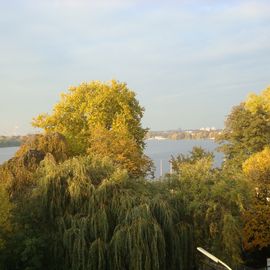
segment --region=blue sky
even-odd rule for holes
[[[197,128],[209,126],[221,127],[232,106],[241,102],[250,91],[258,93],[270,84],[270,1],[235,1],[201,0],[195,1],[107,0],[16,0],[10,1],[0,0],[0,60],[1,66],[0,79],[1,83],[0,114],[0,134],[25,133],[32,132],[31,119],[39,113],[50,112],[53,105],[59,98],[59,94],[72,86],[86,81],[97,80],[107,81],[113,79],[127,82],[128,86],[135,91],[140,102],[145,108],[143,125],[153,130],[163,130],[181,128]]]

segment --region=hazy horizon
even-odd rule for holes
[[[140,103],[146,109],[142,125],[153,130],[191,129],[210,127],[222,128],[226,116],[234,105],[239,104],[251,92],[259,93],[270,84],[269,74],[270,48],[270,2],[265,0],[259,1],[217,1],[207,0],[187,1],[95,0],[91,1],[81,0],[15,0],[13,1],[1,1],[1,17],[0,56],[2,69],[0,75],[2,86],[0,104],[0,134],[4,135],[32,133],[31,119],[42,112],[50,112],[53,106],[59,99],[60,92],[67,91],[69,86],[92,80],[108,81],[114,79],[126,82],[130,89],[134,90]]]

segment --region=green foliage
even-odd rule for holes
[[[63,136],[54,132],[49,134],[42,135],[40,134],[31,136],[24,142],[16,153],[14,157],[0,166],[0,183],[5,183],[7,189],[12,200],[18,199],[18,197],[28,196],[28,192],[30,192],[35,184],[33,181],[33,177],[40,163],[46,155],[51,155],[53,159],[57,162],[65,160],[68,156],[68,152],[67,145]]]
[[[212,167],[213,163],[213,159],[214,157],[213,153],[205,151],[203,148],[195,146],[189,154],[186,155],[182,154],[177,155],[179,156],[173,157],[173,155],[170,161],[171,162],[173,171],[179,174],[184,172],[189,173],[189,167],[190,169],[190,175],[191,177],[193,173],[195,166],[192,166],[196,164],[196,166],[200,168],[205,168],[205,172],[209,171],[210,167]]]
[[[188,259],[192,255],[190,241],[191,229],[189,225],[168,200],[169,194],[163,183],[153,183],[143,180],[130,180],[126,172],[116,169],[106,160],[98,160],[89,156],[82,158],[74,158],[59,165],[46,160],[39,174],[42,179],[36,194],[37,200],[43,202],[42,214],[49,223],[49,230],[54,240],[51,244],[54,251],[50,255],[55,265],[57,258],[62,258],[54,268],[59,269],[165,269],[187,269],[193,261]]]
[[[267,255],[263,253],[269,248],[270,240],[268,215],[269,217],[269,163],[270,127],[270,88],[268,88],[258,95],[252,94],[242,103],[234,108],[226,121],[224,131],[219,139],[222,145],[220,148],[225,154],[226,160],[223,167],[224,170],[233,172],[238,174],[243,173],[250,183],[250,189],[252,196],[248,207],[244,212],[242,218],[244,225],[242,234],[244,250],[249,251],[249,257],[252,257],[254,253],[256,256],[260,253],[269,256],[269,250]],[[262,253],[257,251],[262,249]]]
[[[55,107],[52,114],[38,116],[34,121],[35,126],[45,129],[46,133],[29,137],[12,159],[0,166],[0,268],[10,270],[24,269],[31,270],[45,269],[60,270],[108,270],[193,269],[199,261],[195,252],[196,246],[202,246],[231,265],[237,267],[242,261],[242,246],[248,251],[269,248],[269,173],[270,150],[264,146],[270,145],[270,115],[269,88],[259,96],[253,95],[245,102],[234,108],[226,122],[226,126],[220,138],[223,150],[227,159],[222,169],[213,168],[213,154],[196,146],[188,155],[179,155],[171,160],[174,173],[156,181],[148,181],[141,178],[151,167],[151,161],[143,154],[145,131],[141,126],[143,109],[125,84],[114,81],[106,84],[97,81],[71,88],[69,93],[62,95],[62,99]]]
[[[47,220],[43,218],[40,211],[41,209],[41,202],[33,198],[33,194],[28,194],[27,198],[25,197],[19,201],[17,200],[13,205],[9,222],[12,226],[12,230],[4,235],[5,245],[1,252],[0,264],[2,267],[1,269],[13,270],[20,269],[30,270],[49,269],[47,264],[51,261],[47,256],[47,254],[50,249],[50,233],[47,229],[48,227]]]
[[[7,190],[6,191],[5,185],[0,185],[0,203],[1,201],[0,208],[0,254],[1,252],[1,251],[5,246],[6,235],[10,233],[12,230],[12,226],[10,220],[11,216],[11,212],[13,208],[13,204],[10,202]]]
[[[1,234],[0,238],[5,244],[1,253],[0,264],[7,269],[28,269],[26,270],[42,269],[47,265],[44,256],[48,248],[47,243],[47,232],[45,229],[41,235],[40,230],[47,221],[40,219],[40,212],[41,206],[39,201],[32,199],[33,191],[38,182],[35,176],[41,162],[46,156],[54,162],[59,162],[67,158],[68,152],[64,137],[59,134],[51,133],[52,134],[30,136],[19,149],[14,157],[0,166],[0,186],[1,192],[5,197],[0,196],[1,202],[0,212],[7,211],[3,213],[3,219],[8,217],[8,224],[10,225],[0,229]],[[4,236],[2,239],[2,233]]]
[[[10,197],[13,201],[23,197],[27,197],[29,189],[31,190],[33,183],[33,175],[38,167],[40,162],[44,158],[44,154],[39,151],[33,150],[29,150],[23,155],[19,157],[15,157],[6,162],[0,166],[0,184],[5,185]]]
[[[212,179],[206,180],[196,179],[188,180],[186,179],[178,180],[179,183],[175,183],[174,192],[178,194],[179,200],[184,200],[190,212],[191,219],[194,227],[194,246],[202,246],[217,256],[233,265],[239,265],[242,261],[241,257],[242,253],[241,246],[241,222],[240,218],[242,214],[242,208],[246,200],[245,195],[246,190],[234,180],[222,179],[223,180]]]
[[[241,178],[235,176],[227,171],[212,168],[212,154],[206,152],[201,149],[196,149],[186,156],[180,156],[176,169],[176,174],[167,177],[170,184],[170,188],[171,192],[175,197],[176,202],[181,201],[186,212],[181,214],[186,215],[191,222],[194,229],[193,234],[193,242],[194,246],[201,246],[208,250],[217,256],[235,266],[239,265],[242,261],[241,257],[242,253],[242,242],[241,234],[242,224],[241,217],[250,200],[248,193],[249,188],[248,183]]]
[[[126,269],[192,269],[196,263],[195,248],[201,245],[221,258],[237,266],[241,260],[240,216],[246,205],[247,197],[246,190],[248,189],[245,182],[231,178],[225,173],[208,166],[202,166],[207,158],[199,149],[193,151],[192,162],[186,163],[180,174],[175,174],[159,181],[148,181],[141,179],[131,179],[126,172],[114,166],[107,158],[101,159],[91,156],[73,158],[58,164],[49,155],[43,160],[32,181],[35,185],[30,195],[24,201],[23,207],[16,207],[16,218],[12,220],[16,227],[13,234],[9,237],[5,251],[5,264],[8,269]],[[16,260],[12,259],[11,249],[15,255]]]
[[[55,132],[54,133],[50,133],[31,135],[27,137],[22,145],[16,153],[15,157],[20,157],[24,155],[27,151],[33,150],[42,152],[44,156],[47,154],[51,154],[54,158],[56,162],[61,162],[67,159],[69,155],[69,150],[65,137],[59,133]]]
[[[227,161],[240,167],[243,161],[248,158],[251,154],[262,151],[265,146],[270,144],[270,116],[269,112],[260,107],[257,107],[256,111],[251,111],[248,107],[246,103],[242,103],[234,108],[226,120],[224,129],[220,137],[219,136],[219,141],[222,145],[220,149],[225,155]]]

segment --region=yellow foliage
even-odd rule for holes
[[[266,147],[263,151],[254,154],[243,163],[243,170],[246,176],[247,176],[254,181],[258,183],[263,183],[270,184],[270,148]]]
[[[94,153],[99,155],[102,157],[109,157],[114,163],[127,170],[131,176],[141,176],[146,174],[148,170],[151,165],[151,162],[149,158],[143,154],[143,150],[139,149],[137,144],[133,138],[129,136],[128,132],[123,129],[120,131],[115,131],[114,129],[108,130],[101,126],[99,126],[92,130],[88,151],[89,154]]]
[[[243,170],[245,175],[255,183],[254,199],[252,204],[249,209],[245,212],[244,217],[243,240],[244,248],[247,250],[252,250],[257,248],[262,249],[260,248],[268,247],[270,242],[270,235],[269,230],[270,222],[269,218],[270,210],[269,198],[270,184],[270,147],[266,147],[264,150],[253,155],[243,163]]]
[[[270,112],[270,87],[268,87],[259,95],[253,94],[255,93],[250,94],[245,103],[245,108],[249,111],[253,113],[255,113],[260,109],[261,109],[267,112]]]
[[[141,119],[143,115],[144,108],[140,106],[135,97],[135,93],[129,89],[125,83],[113,80],[107,83],[97,81],[93,81],[89,83],[83,83],[76,87],[71,87],[68,93],[62,94],[60,102],[55,105],[51,115],[45,114],[41,114],[33,120],[33,125],[44,129],[48,132],[58,132],[64,135],[66,139],[72,155],[76,155],[85,154],[90,152],[100,156],[109,156],[113,161],[129,171],[130,175],[141,176],[145,175],[147,171],[151,170],[151,163],[148,157],[143,154],[144,144],[144,140],[147,130],[141,127]]]
[[[58,132],[64,135],[75,154],[85,153],[88,147],[89,139],[93,130],[99,125],[108,130],[112,129],[119,131],[123,129],[128,130],[129,135],[134,139],[139,147],[143,149],[144,143],[144,137],[147,131],[141,127],[141,120],[144,110],[139,104],[135,97],[135,93],[129,89],[126,84],[113,80],[107,83],[103,83],[99,81],[93,81],[89,83],[83,83],[76,87],[71,87],[68,93],[63,93],[59,102],[54,106],[52,115],[45,114],[41,114],[33,120],[33,126],[42,128],[46,131]]]
[[[270,205],[256,204],[250,210],[246,211],[244,217],[243,240],[243,245],[246,250],[252,250],[257,248],[261,249],[269,246],[270,240],[270,230],[269,232],[270,224],[270,218],[269,220],[270,212]]]

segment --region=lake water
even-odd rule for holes
[[[5,161],[11,158],[15,153],[18,149],[18,147],[3,147],[5,148],[0,148],[0,164],[1,164]]]
[[[175,156],[181,153],[183,154],[187,154],[191,151],[194,146],[200,146],[208,151],[214,152],[215,156],[215,161],[214,165],[217,167],[221,165],[223,159],[223,155],[215,150],[218,145],[214,141],[209,139],[210,140],[146,140],[146,147],[145,152],[154,162],[156,169],[155,176],[158,177],[162,174],[168,173],[170,170],[170,166],[169,161],[172,155]]]
[[[170,169],[169,161],[172,155],[175,156],[181,153],[186,154],[191,151],[194,146],[200,146],[209,151],[213,151],[215,154],[215,166],[220,166],[223,158],[222,154],[215,151],[217,144],[212,140],[146,140],[146,147],[145,152],[154,162],[156,169],[155,176],[158,177],[162,174],[168,173]],[[0,164],[12,157],[15,153],[19,147],[8,147],[6,148],[0,148]],[[160,170],[162,166],[162,171]]]

